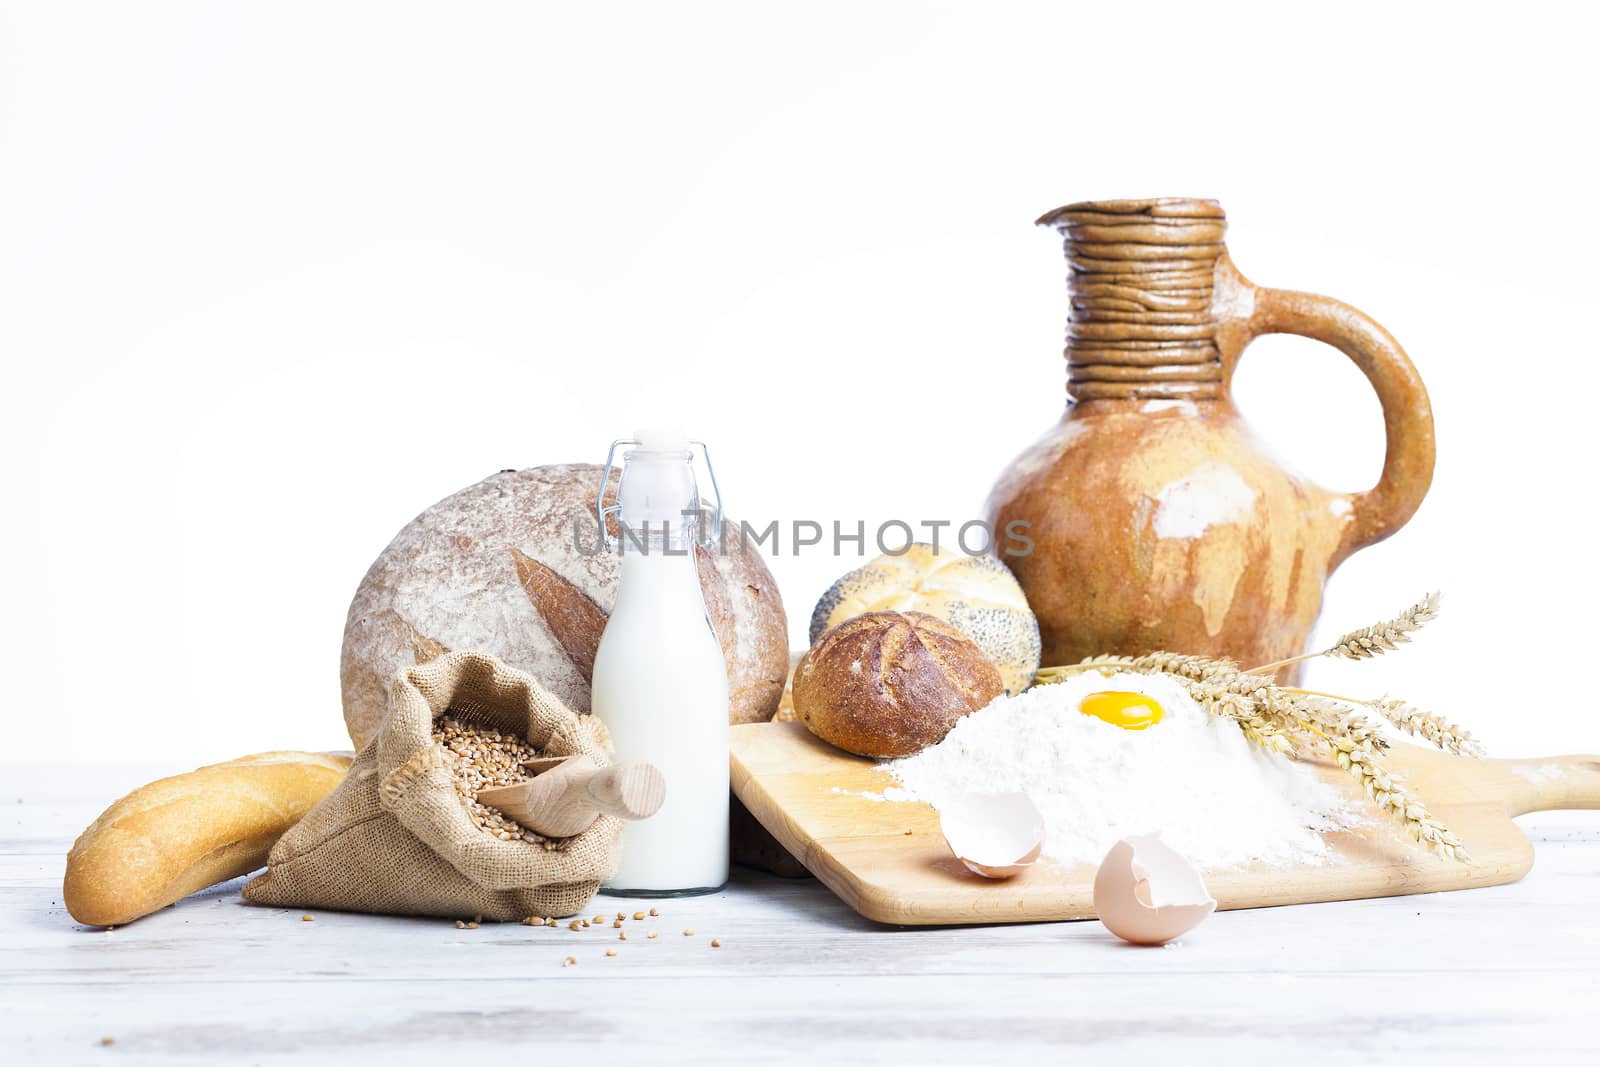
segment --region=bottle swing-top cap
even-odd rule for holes
[[[615,548],[619,540],[607,530],[608,517],[616,514],[621,522],[631,517],[650,525],[660,522],[664,533],[671,524],[695,526],[695,542],[711,548],[719,542],[722,529],[722,501],[706,443],[688,438],[682,431],[671,427],[636,430],[632,438],[612,441],[597,492],[595,512],[601,537],[607,548]],[[703,514],[692,468],[694,447],[698,447],[704,459],[714,499],[709,524],[684,514]],[[617,449],[632,446],[624,455],[624,478],[615,503],[607,506],[604,499],[616,461]],[[630,501],[623,503],[624,486]],[[635,472],[635,480],[627,478],[629,471]]]

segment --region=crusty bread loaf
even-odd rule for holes
[[[874,612],[852,618],[827,631],[802,659],[794,675],[793,700],[798,716],[815,735],[848,752],[879,758],[907,756],[941,740],[961,717],[982,707],[1005,691],[998,670],[975,644],[949,624],[920,612]]]
[[[914,542],[900,555],[882,555],[840,578],[820,599],[811,618],[809,637],[814,644],[826,630],[854,616],[875,611],[916,611],[931,614],[949,623],[975,642],[998,668],[1007,691],[1015,695],[1030,686],[1040,662],[1041,640],[1037,621],[1015,576],[1001,561],[989,556],[970,556],[956,550]]]
[[[262,867],[275,841],[340,782],[352,762],[344,756],[282,750],[252,755],[148,783],[114,803],[79,836],[68,856],[63,889],[67,912],[82,923],[105,926],[122,925],[174,902],[191,893]]]
[[[433,505],[401,530],[368,570],[351,603],[344,635],[341,665],[344,717],[357,749],[374,736],[385,713],[390,685],[398,672],[451,650],[481,650],[529,673],[576,713],[588,713],[594,652],[615,599],[621,568],[616,551],[597,551],[596,495],[604,468],[589,464],[562,464],[500,472]],[[727,665],[731,723],[770,720],[781,697],[788,660],[787,621],[777,587],[756,544],[742,549],[732,537],[727,553],[697,553],[702,592]]]

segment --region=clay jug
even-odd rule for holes
[[[1348,555],[1397,531],[1415,512],[1430,485],[1435,453],[1431,410],[1424,386],[1398,342],[1369,316],[1332,298],[1255,286],[1235,269],[1224,244],[1225,216],[1218,202],[1192,199],[1077,202],[1040,218],[1065,238],[1071,306],[1066,347],[1068,404],[1060,422],[1005,470],[988,499],[988,518],[997,532],[1020,520],[1031,543],[997,536],[998,553],[1017,575],[1039,620],[1045,664],[1069,664],[1098,653],[1136,654],[1157,649],[1227,657],[1250,667],[1300,654],[1318,614],[1326,578]],[[1382,403],[1388,443],[1382,477],[1373,489],[1351,494],[1320,489],[1283,468],[1252,433],[1230,400],[1230,381],[1241,353],[1253,338],[1268,333],[1300,334],[1330,344],[1349,356],[1366,375]]]

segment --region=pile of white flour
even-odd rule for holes
[[[1276,865],[1324,861],[1331,854],[1317,831],[1354,825],[1360,819],[1338,791],[1323,783],[1312,769],[1250,746],[1235,723],[1210,716],[1172,679],[1159,675],[1087,672],[1061,683],[1038,686],[1016,697],[1002,698],[961,720],[940,744],[886,766],[913,798],[939,808],[944,801],[967,793],[1027,792],[1047,822],[1044,857],[1060,864],[1097,863],[1121,837],[1160,831],[1163,840],[1199,866],[1216,868],[1258,861]],[[1088,694],[1107,691],[1140,692],[1163,706],[1164,719],[1142,730],[1130,731],[1079,712],[1080,703]]]

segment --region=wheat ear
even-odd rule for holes
[[[1392,813],[1414,838],[1443,858],[1466,862],[1469,858],[1466,850],[1454,833],[1432,816],[1422,802],[1407,792],[1400,780],[1380,766],[1370,750],[1341,738],[1330,738],[1329,743],[1338,764],[1359,781],[1369,796],[1379,807]]]
[[[1377,807],[1400,821],[1410,835],[1443,858],[1466,862],[1468,855],[1458,838],[1381,765],[1387,743],[1378,731],[1349,705],[1368,706],[1403,730],[1421,736],[1450,751],[1476,753],[1478,744],[1467,732],[1440,717],[1424,713],[1397,700],[1358,701],[1317,692],[1274,685],[1265,673],[1312,656],[1304,656],[1242,671],[1229,660],[1156,651],[1142,656],[1105,655],[1090,657],[1075,665],[1043,668],[1037,673],[1040,683],[1054,683],[1090,671],[1110,672],[1120,670],[1163,674],[1176,680],[1209,714],[1235,722],[1249,743],[1278,756],[1324,751],[1359,783]],[[1360,659],[1395,649],[1437,614],[1439,597],[1435,592],[1395,618],[1345,635],[1331,649],[1315,654]]]
[[[1443,750],[1459,755],[1481,757],[1485,754],[1483,745],[1467,731],[1440,716],[1422,711],[1398,699],[1383,698],[1365,703],[1404,732],[1421,737]]]
[[[1267,674],[1289,665],[1319,657],[1329,657],[1356,660],[1368,658],[1397,649],[1400,644],[1409,642],[1413,634],[1438,616],[1440,594],[1434,591],[1394,618],[1344,634],[1329,648],[1322,651],[1288,658],[1250,668],[1247,673]]]
[[[1332,699],[1280,689],[1264,679],[1241,672],[1200,680],[1176,676],[1195,700],[1209,713],[1235,721],[1248,741],[1273,754],[1288,755],[1299,750],[1320,749],[1329,753],[1337,764],[1354,777],[1377,806],[1400,821],[1410,835],[1443,858],[1467,861],[1467,852],[1457,837],[1380,764],[1386,743],[1368,721]]]
[[[1058,682],[1091,671],[1106,673],[1122,670],[1137,672],[1157,672],[1197,680],[1204,680],[1221,675],[1233,675],[1239,673],[1238,665],[1229,660],[1202,656],[1162,652],[1156,652],[1140,656],[1102,655],[1089,657],[1076,664],[1041,668],[1036,673],[1036,681],[1046,684]]]
[[[1395,650],[1399,644],[1408,642],[1413,634],[1438,616],[1440,594],[1434,591],[1395,618],[1343,635],[1324,655],[1354,660],[1372,657],[1383,652]]]

